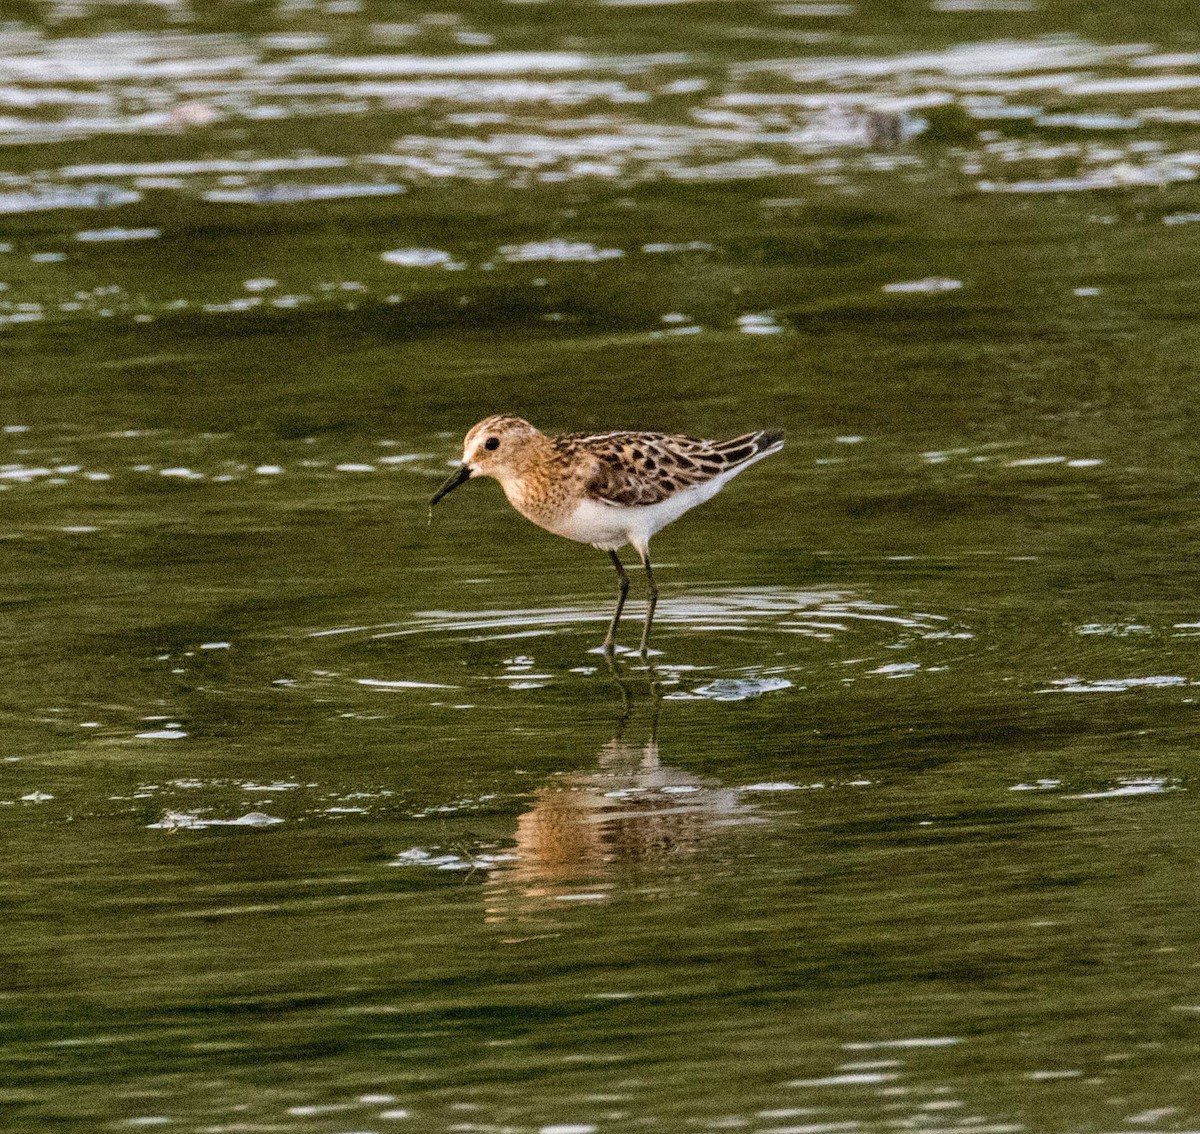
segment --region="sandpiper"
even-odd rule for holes
[[[488,417],[471,428],[465,437],[461,465],[432,496],[430,507],[474,475],[497,478],[511,504],[530,521],[553,533],[607,551],[619,577],[618,601],[602,648],[610,654],[629,588],[629,579],[617,550],[630,543],[637,552],[647,575],[649,596],[639,651],[645,656],[658,593],[649,558],[649,542],[653,535],[691,508],[713,497],[734,475],[783,447],[782,432],[761,430],[718,443],[680,435],[636,431],[547,436],[522,418],[504,414]]]

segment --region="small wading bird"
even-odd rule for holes
[[[617,550],[631,543],[645,568],[649,594],[639,652],[646,655],[658,592],[649,560],[649,542],[653,535],[691,508],[713,497],[734,475],[783,447],[782,432],[762,430],[719,443],[685,436],[643,432],[617,432],[548,437],[523,419],[509,415],[494,415],[476,424],[465,437],[461,465],[432,496],[430,507],[475,475],[498,479],[510,503],[529,520],[552,533],[607,551],[619,576],[619,599],[602,648],[611,654],[630,582]]]

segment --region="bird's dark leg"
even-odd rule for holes
[[[629,589],[630,582],[621,560],[616,551],[610,550],[609,554],[619,578],[619,587],[617,605],[605,639],[603,645],[604,652],[612,654],[615,643],[615,636]]]
[[[648,654],[649,636],[655,610],[658,594],[658,589],[652,571],[648,551],[639,549],[639,554],[646,573],[648,586],[648,595],[647,608],[639,652],[644,656]]]

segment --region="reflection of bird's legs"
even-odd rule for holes
[[[649,743],[654,749],[657,755],[657,734],[663,696],[662,685],[652,664],[647,664],[652,702]]]
[[[643,771],[650,771],[658,769],[660,765],[658,743],[657,738],[661,701],[661,687],[657,681],[652,681],[651,686],[654,697],[652,705],[649,735],[643,749],[640,766]]]
[[[613,652],[616,633],[628,592],[630,584],[628,576],[616,551],[610,550],[609,555],[619,577],[619,587],[617,605],[605,639],[603,645],[604,650],[609,656]]]
[[[648,590],[647,608],[639,652],[644,656],[648,653],[649,636],[655,610],[658,594],[658,589],[651,568],[648,550],[640,547],[638,551],[647,576]]]
[[[622,710],[620,721],[622,732],[632,713],[631,694],[611,649],[605,649],[603,653],[604,658],[610,672],[621,693],[622,705]]]

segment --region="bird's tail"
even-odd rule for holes
[[[760,430],[723,442],[715,444],[713,448],[723,459],[728,467],[736,467],[779,451],[784,446],[784,433],[779,430]]]

